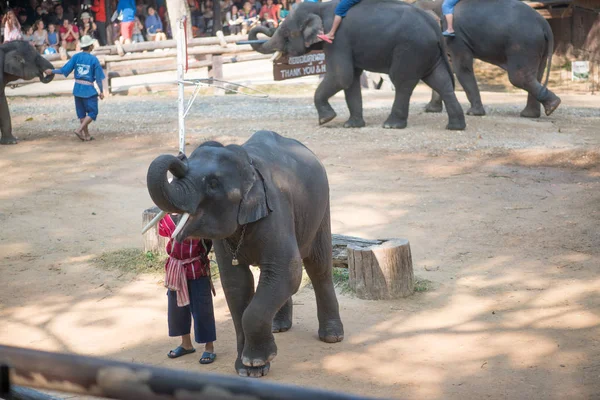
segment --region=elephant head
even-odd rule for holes
[[[223,239],[233,235],[240,226],[257,221],[267,216],[270,210],[268,196],[270,181],[269,175],[262,174],[256,161],[251,159],[243,147],[235,145],[224,146],[217,142],[206,142],[197,148],[188,159],[183,154],[177,157],[170,155],[161,155],[151,163],[147,176],[147,183],[150,196],[156,205],[164,211],[183,215],[175,234],[176,240],[181,241],[188,237],[196,238]],[[173,179],[169,184],[166,172],[171,172]]]
[[[3,74],[0,78],[4,84],[19,79],[30,80],[39,77],[40,81],[44,83],[48,83],[52,81],[54,75],[45,76],[44,71],[48,69],[54,69],[53,65],[38,53],[35,48],[25,41],[13,41],[0,46],[0,63],[3,67]]]
[[[262,33],[270,37],[268,41],[262,44],[251,44],[254,50],[264,54],[269,54],[278,51],[291,56],[296,56],[304,54],[309,51],[309,48],[320,41],[317,36],[323,29],[323,21],[314,6],[318,4],[301,3],[283,22],[275,31],[262,27],[256,27],[249,32],[249,40],[256,40],[258,33]]]

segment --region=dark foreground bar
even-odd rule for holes
[[[114,399],[149,400],[298,400],[355,400],[368,398],[327,391],[273,383],[255,379],[207,373],[197,373],[108,360],[101,358],[39,351],[7,346],[0,346],[0,365],[7,365],[11,368],[10,379],[12,385]],[[6,382],[0,382],[0,387],[6,387]]]

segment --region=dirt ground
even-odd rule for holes
[[[264,100],[235,96],[198,98],[188,122],[188,152],[207,139],[241,143],[257,129],[269,129],[300,140],[316,152],[327,168],[331,186],[333,232],[370,238],[404,237],[410,240],[416,276],[433,282],[430,289],[398,301],[364,301],[347,294],[338,295],[346,334],[342,344],[326,344],[318,341],[314,293],[306,287],[295,296],[294,326],[290,331],[276,335],[279,353],[266,380],[323,388],[377,397],[405,399],[600,399],[600,96],[562,94],[563,104],[552,116],[529,121],[517,115],[526,102],[523,93],[482,93],[489,116],[467,117],[468,129],[463,132],[445,131],[446,114],[426,114],[422,111],[430,92],[420,86],[413,97],[408,129],[400,131],[380,128],[391,106],[393,93],[365,92],[366,129],[346,130],[341,127],[348,115],[342,96],[332,102],[340,116],[325,127],[318,127],[310,90]],[[175,97],[166,95],[112,97],[101,104],[101,116],[92,129],[97,140],[82,144],[70,131],[75,124],[71,97],[10,99],[16,136],[24,139],[16,146],[0,147],[0,344],[99,356],[189,370],[234,374],[235,347],[233,325],[219,283],[215,300],[218,342],[216,363],[206,367],[198,363],[199,353],[171,361],[165,354],[178,343],[167,336],[165,291],[161,275],[138,275],[93,267],[90,260],[103,252],[141,246],[141,214],[152,204],[145,186],[147,166],[158,154],[177,152]],[[467,110],[464,92],[458,96]]]

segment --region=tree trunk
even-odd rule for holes
[[[171,31],[173,39],[177,38],[178,21],[183,15],[187,15],[186,32],[186,36],[189,41],[192,37],[192,28],[191,15],[188,3],[186,0],[166,0],[167,9]]]
[[[395,299],[410,296],[414,290],[414,279],[411,252],[408,240],[402,239],[392,239],[381,244],[366,246],[350,244],[348,250],[349,285],[359,298],[370,300]]]
[[[221,13],[220,0],[216,0],[214,1],[213,2],[213,26],[212,35],[215,36],[218,31],[222,31],[223,28],[222,23]]]

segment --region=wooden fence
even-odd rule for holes
[[[107,79],[104,85],[105,93],[112,93],[112,79],[150,74],[169,71],[177,71],[176,60],[177,52],[175,39],[157,42],[147,42],[99,47],[91,53],[97,56],[105,72]],[[209,76],[218,79],[222,79],[222,65],[226,64],[268,59],[273,56],[269,54],[260,54],[253,51],[250,45],[235,45],[236,41],[247,40],[247,35],[243,36],[220,36],[214,37],[190,39],[188,43],[188,69],[208,68]],[[66,64],[69,60],[62,60],[60,54],[43,55],[53,64],[55,68],[59,68]],[[37,80],[18,80],[11,83],[11,86],[19,86],[37,82]],[[58,81],[68,79],[61,75],[57,75],[54,79]],[[68,58],[72,57],[76,52],[67,52]]]

